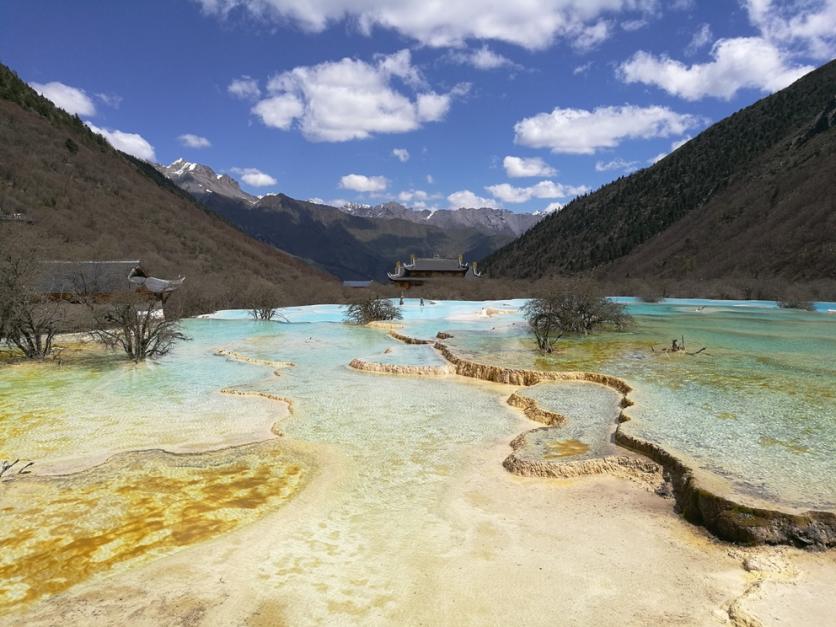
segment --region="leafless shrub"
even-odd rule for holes
[[[535,336],[539,348],[543,353],[552,352],[554,344],[566,334],[589,334],[604,326],[622,329],[629,325],[632,319],[625,311],[623,305],[611,301],[595,293],[589,285],[578,282],[547,296],[531,299],[523,308],[523,313]]]
[[[347,306],[345,318],[347,322],[360,325],[375,321],[396,320],[401,319],[402,315],[398,307],[393,304],[390,300],[373,297],[358,303],[354,303]]]
[[[44,359],[52,353],[54,338],[62,330],[64,311],[60,302],[52,302],[41,297],[34,286],[37,276],[36,265],[30,260],[20,256],[8,255],[0,261],[0,335],[11,348],[15,349],[28,359]]]
[[[126,301],[90,305],[93,312],[94,328],[91,332],[94,338],[110,348],[123,350],[130,359],[136,362],[166,355],[178,341],[189,339],[181,332],[179,318],[166,318],[162,309],[157,301],[134,298]]]

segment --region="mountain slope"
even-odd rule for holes
[[[371,278],[386,282],[386,271],[391,271],[397,259],[408,259],[409,255],[430,256],[437,254],[454,257],[461,254],[470,259],[482,257],[509,240],[509,236],[489,236],[470,229],[447,229],[400,219],[376,219],[353,216],[333,207],[297,200],[282,194],[265,196],[253,205],[212,193],[197,196],[207,207],[254,237],[278,247],[317,265],[343,279],[360,279]]]
[[[723,278],[729,276],[777,276],[798,281],[835,276],[836,260],[836,131],[833,126],[833,99],[836,94],[836,62],[831,62],[782,90],[717,123],[656,164],[575,200],[484,261],[493,276],[530,277],[591,271],[614,278],[621,277]]]
[[[240,295],[250,284],[280,284],[290,300],[306,300],[316,287],[331,289],[333,279],[291,256],[252,239],[209,212],[150,166],[110,147],[102,137],[91,132],[77,117],[71,116],[34,92],[6,67],[0,65],[0,214],[22,213],[29,222],[0,221],[0,250],[25,242],[35,257],[53,259],[142,259],[149,271],[164,277],[187,276],[184,292],[199,308],[240,302]]]
[[[343,279],[374,279],[385,282],[397,259],[406,260],[410,255],[455,257],[462,255],[468,259],[479,259],[512,240],[532,218],[529,214],[510,214],[502,210],[486,209],[435,212],[442,215],[435,223],[425,218],[432,212],[416,212],[395,203],[369,208],[338,209],[327,205],[297,200],[282,194],[266,196],[258,199],[242,191],[233,179],[216,173],[208,166],[178,160],[167,166],[157,166],[158,170],[191,194],[209,209],[255,238],[293,254]]]
[[[469,228],[490,235],[517,237],[526,231],[543,218],[542,214],[518,213],[507,210],[486,207],[432,210],[416,210],[408,208],[398,203],[391,202],[380,205],[367,206],[348,205],[340,209],[355,216],[385,219],[397,218],[423,224],[427,224],[444,228]]]
[[[214,193],[252,204],[256,202],[257,198],[243,191],[236,180],[225,174],[216,174],[210,167],[200,164],[187,162],[180,158],[167,166],[157,165],[157,169],[179,187],[193,195],[198,195]]]

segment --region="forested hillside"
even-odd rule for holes
[[[790,280],[810,280],[836,277],[836,85],[836,62],[830,62],[784,89],[715,124],[655,165],[613,182],[572,202],[484,261],[493,276],[533,278],[561,274],[594,273],[612,278],[621,277],[714,279],[728,277],[779,277]]]
[[[21,214],[22,220],[0,220],[0,251],[23,250],[34,258],[74,260],[141,259],[148,270],[159,277],[187,276],[182,296],[189,298],[191,308],[204,309],[241,303],[247,290],[261,290],[277,285],[288,303],[314,300],[337,287],[336,280],[298,259],[250,237],[218,218],[165,178],[150,165],[114,150],[102,137],[91,132],[77,117],[68,114],[37,94],[7,68],[0,65],[0,215]]]

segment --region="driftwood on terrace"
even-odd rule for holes
[[[657,351],[654,345],[651,345],[651,351],[655,353],[659,352],[666,355],[682,353],[691,356],[697,355],[706,351],[708,347],[703,347],[696,351],[692,352],[688,352],[686,348],[686,343],[683,335],[680,339],[674,338],[672,339],[670,347],[665,347]]]
[[[5,460],[0,463],[0,478],[3,478],[8,472],[11,476],[10,470],[20,462],[20,458],[12,462]],[[18,475],[30,474],[31,470],[28,470],[35,462],[29,461],[20,468],[13,474]]]

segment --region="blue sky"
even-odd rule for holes
[[[59,105],[78,114],[119,148],[163,164],[181,157],[232,175],[254,194],[282,192],[297,198],[375,203],[393,199],[415,207],[500,206],[516,211],[555,210],[575,196],[652,162],[710,124],[780,88],[835,56],[836,0],[742,1],[654,0],[473,0],[432,4],[424,0],[151,0],[140,2],[29,0],[0,2],[0,60]]]

